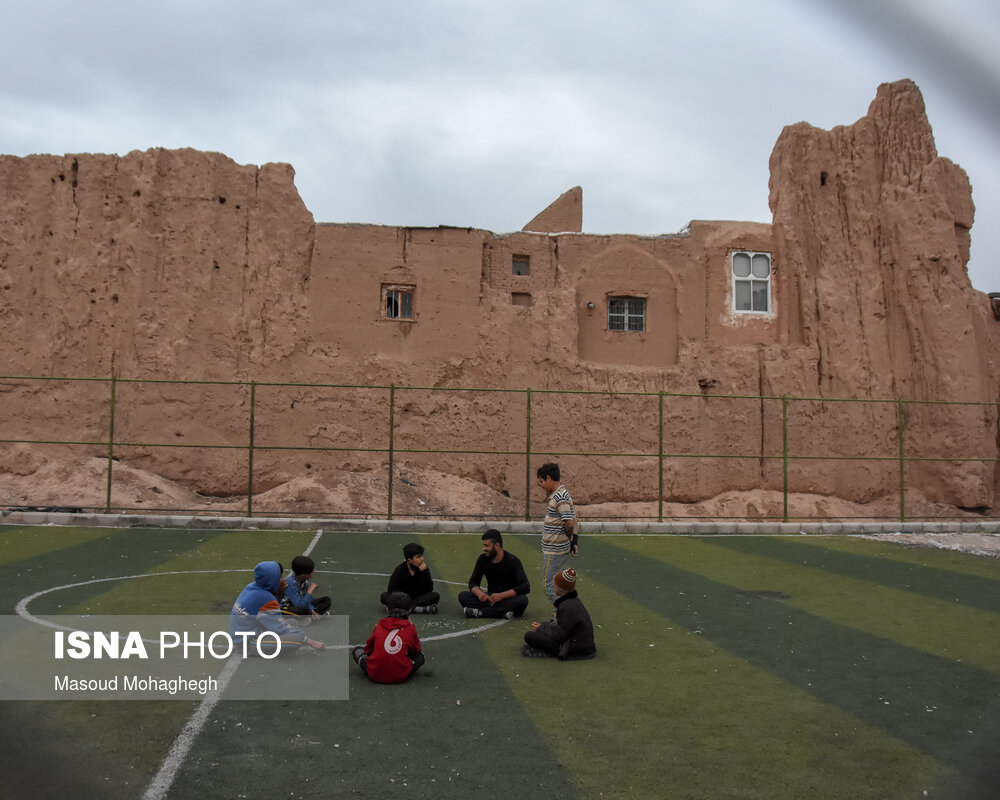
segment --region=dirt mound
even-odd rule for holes
[[[355,470],[294,477],[253,496],[253,513],[279,515],[329,515],[349,518],[386,517],[389,505],[386,473],[381,470]],[[485,483],[404,462],[396,466],[392,498],[393,516],[483,519],[524,519],[525,500],[493,489]],[[69,460],[51,461],[23,459],[18,470],[0,473],[0,495],[11,506],[104,508],[108,498],[108,462],[105,458],[85,457]],[[239,513],[248,509],[247,495],[205,496],[165,477],[118,462],[112,462],[111,505],[115,510]],[[689,503],[666,502],[662,509],[662,519],[782,520],[785,498],[780,491],[730,491],[707,500]],[[815,494],[789,494],[788,517],[794,519],[894,520],[900,515],[897,498],[881,498],[866,504]],[[661,516],[658,502],[650,501],[577,504],[581,520],[656,520]],[[983,515],[927,500],[916,492],[907,494],[907,517],[913,519],[982,519]],[[542,493],[535,491],[529,506],[530,519],[539,520],[543,513]]]

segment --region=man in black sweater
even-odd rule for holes
[[[460,592],[458,599],[467,617],[513,618],[522,616],[528,604],[529,582],[521,562],[515,555],[504,550],[502,536],[496,529],[489,529],[482,536],[483,552],[477,560],[472,575],[469,580],[469,590]],[[485,577],[487,587],[485,591],[480,586]]]

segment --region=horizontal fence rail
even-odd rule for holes
[[[863,482],[868,474],[879,485],[892,484],[898,510],[882,518],[907,521],[907,492],[935,470],[979,468],[987,485],[997,464],[998,403],[892,399],[825,398],[689,393],[445,387],[74,377],[0,376],[0,401],[5,409],[0,429],[0,447],[65,448],[103,459],[102,503],[75,503],[71,487],[56,505],[106,511],[138,511],[138,506],[112,502],[122,464],[158,474],[156,463],[170,463],[163,477],[185,486],[208,483],[222,487],[197,494],[197,507],[141,508],[147,511],[207,511],[271,516],[324,515],[323,506],[267,507],[266,490],[305,478],[292,461],[319,458],[326,473],[377,475],[384,486],[377,503],[346,513],[381,518],[433,516],[531,518],[535,468],[545,459],[577,465],[574,476],[600,462],[625,472],[638,466],[634,481],[642,500],[654,497],[657,511],[644,519],[698,519],[664,514],[667,503],[691,503],[699,479],[713,484],[732,479],[734,491],[780,490],[781,510],[760,519],[816,519],[790,507],[790,496],[796,493],[838,497],[838,485]],[[467,472],[472,461],[499,460],[504,477],[522,472],[520,492],[503,491],[510,501],[505,511],[400,508],[399,490],[410,485],[399,459],[428,459],[445,476],[456,459]],[[983,453],[926,451],[927,446],[948,449],[954,440],[983,442]],[[38,507],[32,496],[0,497],[0,507]],[[810,452],[812,439],[828,442],[826,452]],[[576,446],[588,437],[604,446]],[[615,438],[626,439],[619,448],[606,446]],[[6,461],[16,460],[23,453],[8,451]]]

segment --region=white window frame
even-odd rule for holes
[[[614,332],[637,333],[645,332],[645,326],[647,298],[642,296],[628,295],[608,295],[607,300],[607,330]]]
[[[732,252],[730,259],[730,272],[733,312],[739,314],[770,315],[772,307],[771,281],[773,273],[773,263],[771,253],[766,252],[741,250]]]
[[[399,284],[382,284],[381,305],[384,318],[389,320],[404,321],[415,321],[415,286]]]

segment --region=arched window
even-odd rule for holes
[[[769,253],[739,251],[733,253],[731,262],[734,312],[769,313],[770,306],[771,257]]]

